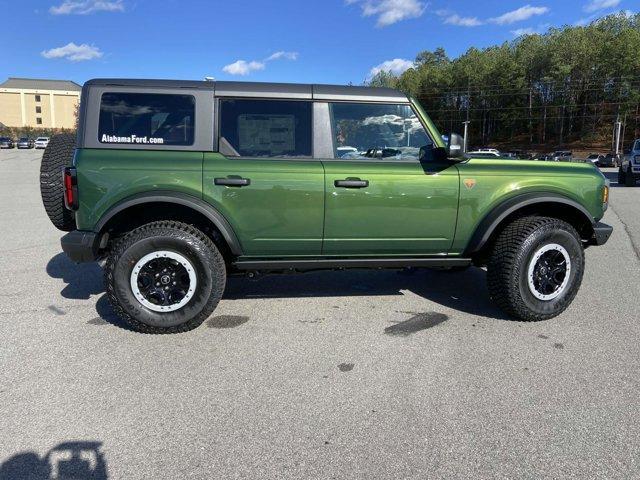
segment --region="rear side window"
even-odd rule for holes
[[[258,100],[244,100],[230,99],[220,101],[220,152],[227,156],[303,158],[312,156],[312,102],[298,101]]]
[[[195,102],[195,97],[188,95],[155,94],[139,93],[116,93],[103,93],[101,100],[98,133],[99,143],[114,144],[145,145],[187,146],[194,144]]]

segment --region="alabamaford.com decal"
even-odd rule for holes
[[[143,137],[138,136],[134,135],[128,136],[118,136],[103,134],[101,139],[101,143],[133,144],[164,144],[164,138],[152,137],[143,136]]]

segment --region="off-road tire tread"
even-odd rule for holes
[[[133,230],[115,241],[108,257],[104,270],[106,290],[109,301],[115,313],[132,329],[138,332],[148,334],[170,334],[187,332],[200,326],[213,312],[221,299],[226,283],[226,268],[224,259],[216,246],[210,238],[198,229],[190,225],[175,221],[157,221],[142,226]],[[185,234],[194,237],[205,245],[205,250],[201,249],[197,243],[190,242],[193,248],[201,251],[207,259],[208,267],[212,269],[212,290],[210,298],[199,314],[187,322],[173,327],[160,327],[150,326],[134,318],[126,312],[115,293],[114,270],[119,259],[130,246],[141,240],[155,236],[166,236],[184,239]]]
[[[518,269],[517,259],[521,252],[521,247],[528,237],[538,230],[544,229],[552,230],[559,229],[567,231],[580,241],[580,237],[574,227],[559,219],[548,217],[528,216],[517,219],[507,226],[499,235],[494,246],[487,268],[487,284],[490,298],[497,306],[510,315],[522,321],[533,322],[547,320],[560,314],[571,304],[577,292],[577,288],[564,298],[561,307],[552,314],[538,314],[527,308],[521,297],[517,283],[512,280],[527,272],[516,272],[512,275],[514,269]],[[585,269],[580,269],[575,281],[579,286]],[[584,251],[581,247],[582,263],[584,265]]]
[[[55,227],[63,231],[73,231],[76,227],[74,213],[67,209],[64,204],[64,188],[62,176],[62,168],[71,165],[76,144],[76,136],[72,134],[59,134],[51,137],[48,145],[44,151],[42,158],[40,172],[40,186],[41,196],[46,213]]]

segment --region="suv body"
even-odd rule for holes
[[[629,153],[624,156],[620,164],[618,176],[618,183],[630,186],[634,186],[640,177],[640,139],[636,139],[633,143],[632,147]]]
[[[587,164],[557,164],[493,158],[463,158],[459,135],[451,134],[448,146],[418,102],[393,89],[316,85],[136,80],[91,80],[83,86],[78,137],[72,166],[65,171],[65,201],[75,213],[75,230],[62,237],[62,248],[77,263],[106,258],[107,291],[117,313],[139,330],[150,332],[184,331],[200,324],[212,311],[225,288],[215,280],[228,274],[352,268],[457,267],[489,265],[490,294],[498,304],[515,316],[529,320],[551,318],[568,306],[576,292],[560,290],[581,279],[582,248],[606,243],[612,228],[599,222],[607,206],[608,188],[601,173]],[[535,294],[541,260],[531,252],[531,280],[520,285],[502,282],[495,272],[504,272],[505,250],[516,245],[532,224],[531,236],[561,226],[571,245],[540,253],[544,258],[559,255],[557,291]],[[212,305],[203,301],[182,317],[177,315],[198,302],[188,295],[196,281],[208,287],[205,297],[217,297]],[[164,271],[183,277],[183,290],[172,300],[161,291],[171,279]],[[509,304],[507,289],[530,288],[524,307]],[[154,248],[166,241],[164,264],[153,260]],[[170,246],[181,237],[190,238],[190,243]],[[208,265],[196,279],[199,262]],[[189,253],[188,245],[197,245],[199,250]],[[200,253],[214,249],[205,260]]]

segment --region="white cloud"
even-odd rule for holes
[[[536,27],[530,27],[515,29],[510,32],[516,37],[524,36],[529,35],[542,34],[550,28],[552,24],[546,23],[540,24]]]
[[[541,15],[549,12],[549,7],[536,7],[529,5],[527,5],[506,13],[500,16],[489,19],[490,22],[500,25],[510,24],[529,19],[534,16]]]
[[[381,72],[390,72],[395,75],[399,75],[403,73],[407,70],[414,67],[416,65],[411,61],[405,59],[397,58],[392,60],[388,60],[374,67],[370,71],[371,78]]]
[[[517,37],[529,35],[533,35],[537,33],[535,29],[531,27],[526,27],[528,28],[521,28],[513,30],[510,32],[516,37]]]
[[[265,59],[265,62],[282,59],[290,60],[294,61],[298,59],[298,52],[279,51],[274,53]]]
[[[70,61],[74,62],[90,60],[102,57],[103,53],[96,47],[86,44],[76,45],[73,41],[64,46],[43,51],[41,54],[44,58],[51,59],[56,59],[65,58]]]
[[[49,12],[54,15],[66,15],[71,14],[84,15],[94,13],[100,11],[114,12],[119,11],[124,11],[124,5],[122,0],[65,0],[61,5],[50,7]]]
[[[476,17],[462,17],[457,14],[450,14],[445,17],[443,22],[446,24],[454,25],[458,26],[471,27],[483,25],[483,22]]]
[[[373,16],[377,16],[377,27],[383,27],[388,26],[403,20],[420,17],[425,12],[426,4],[418,0],[346,0],[347,5],[358,4],[362,10],[362,15],[366,17]]]
[[[297,60],[299,55],[298,52],[286,51],[277,51],[261,61],[252,60],[252,61],[239,60],[231,64],[224,66],[222,70],[226,73],[233,75],[239,75],[244,76],[255,71],[264,70],[269,62],[279,60],[286,60],[293,61]]]
[[[592,0],[584,6],[584,11],[590,13],[609,8],[613,8],[618,6],[622,0]]]
[[[239,60],[231,64],[224,66],[222,70],[226,73],[233,75],[239,75],[244,76],[254,71],[263,70],[267,67],[264,62],[252,61],[248,62],[244,60]]]

